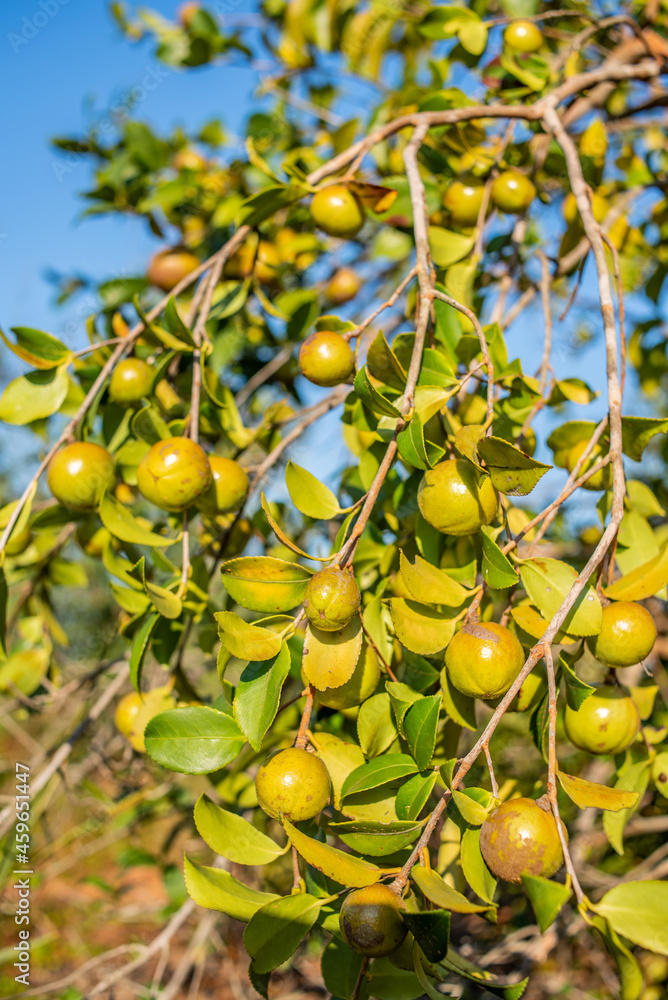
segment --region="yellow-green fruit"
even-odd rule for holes
[[[474,465],[463,459],[450,459],[425,472],[418,491],[418,505],[423,518],[433,527],[444,534],[457,535],[471,534],[492,521],[497,511],[498,496],[489,476],[480,477]]]
[[[172,688],[170,684],[144,692],[142,695],[134,691],[125,696],[118,704],[115,715],[115,722],[119,731],[126,736],[134,749],[139,752],[145,752],[144,732],[149,721],[155,716],[162,712],[176,707],[176,700],[172,694]]]
[[[142,700],[140,695],[136,691],[132,691],[124,696],[120,701],[117,706],[115,714],[115,724],[120,733],[125,736],[129,736],[136,718],[142,706]]]
[[[588,640],[589,647],[597,659],[612,667],[628,667],[640,662],[650,654],[656,640],[657,632],[653,618],[647,609],[637,602],[619,601],[603,607],[601,632]]]
[[[306,588],[304,602],[304,609],[311,624],[324,631],[338,631],[346,626],[358,611],[361,598],[359,589],[351,570],[341,569],[337,566],[331,566],[316,572],[309,581]]]
[[[495,622],[466,624],[453,638],[446,649],[445,664],[450,682],[463,694],[484,699],[495,699],[505,694],[523,666],[524,654],[519,640],[509,629]]]
[[[606,685],[598,688],[586,699],[577,711],[567,705],[564,714],[564,727],[568,738],[576,747],[596,755],[613,755],[621,752],[633,743],[638,732],[640,724],[638,711],[631,697],[622,689]]]
[[[152,257],[147,270],[147,280],[164,291],[170,291],[199,265],[199,260],[195,255],[186,251],[172,250],[166,250],[158,253]]]
[[[358,954],[369,957],[381,957],[389,955],[401,945],[407,933],[407,927],[401,916],[406,907],[400,896],[386,885],[377,882],[377,884],[354,890],[347,895],[341,908],[339,921],[341,932],[348,946]]]
[[[442,197],[443,206],[449,211],[453,224],[463,227],[470,227],[476,225],[483,200],[484,188],[483,182],[477,178],[472,176],[459,179],[452,182],[445,191]]]
[[[299,352],[298,361],[301,373],[311,382],[322,387],[332,387],[348,381],[355,368],[355,356],[349,344],[340,334],[330,331],[319,331],[304,339]]]
[[[30,529],[26,527],[18,532],[15,529],[6,544],[4,550],[7,556],[14,557],[23,553],[30,543],[32,536]]]
[[[556,822],[551,812],[530,798],[517,798],[504,803],[492,812],[482,825],[480,835],[480,848],[487,866],[494,875],[508,882],[520,883],[523,875],[540,876],[549,878],[557,872],[563,863],[563,854]],[[566,836],[566,828],[561,824]]]
[[[340,184],[334,184],[317,192],[313,197],[310,208],[312,218],[316,225],[330,236],[351,239],[359,232],[365,221],[364,209],[361,203],[349,188]]]
[[[175,437],[156,442],[141,461],[137,469],[137,487],[145,498],[162,509],[169,511],[181,511],[192,505],[209,487],[212,481],[212,473],[206,453],[198,444],[185,437]]]
[[[90,519],[81,522],[76,529],[76,537],[77,541],[85,553],[94,558],[102,555],[105,549],[110,542],[112,537],[110,533],[104,526],[100,525],[94,520]]]
[[[52,495],[61,503],[70,509],[79,511],[92,510],[97,507],[104,492],[112,488],[115,481],[114,460],[111,454],[102,446],[88,442],[75,442],[60,449],[51,461],[48,468],[47,482]]]
[[[318,701],[325,706],[340,711],[359,705],[374,693],[380,677],[380,669],[377,656],[373,650],[368,644],[364,643],[353,675],[346,683],[339,687],[326,689],[318,694]]]
[[[325,290],[325,295],[328,301],[335,305],[341,305],[346,303],[355,297],[359,291],[361,286],[361,280],[353,269],[349,267],[341,267],[335,273],[330,280]]]
[[[609,489],[611,485],[611,466],[607,465],[596,473],[583,483],[583,488],[592,491],[600,491]],[[569,449],[565,458],[565,466],[569,473],[573,471],[576,465],[589,443],[585,439]],[[596,464],[603,456],[603,450],[596,444],[577,476],[582,475]]]
[[[117,485],[114,492],[117,499],[122,503],[126,505],[134,503],[136,499],[136,493],[129,485],[121,481]]]
[[[283,816],[293,822],[299,822],[316,817],[328,803],[331,793],[331,783],[328,771],[320,758],[303,749],[291,748],[279,752],[267,758],[258,770],[255,785],[259,805],[270,816],[277,819]]]
[[[543,42],[543,36],[541,32],[533,22],[524,20],[518,20],[509,25],[504,32],[504,43],[510,48],[518,52],[527,53],[531,53],[537,51],[541,46]]]
[[[492,184],[491,193],[491,200],[496,207],[505,213],[521,213],[527,210],[536,195],[535,185],[524,175],[515,171],[504,171],[496,177]]]
[[[109,396],[112,401],[127,406],[134,405],[140,403],[142,399],[150,394],[152,388],[153,372],[150,366],[142,360],[137,358],[128,358],[119,362],[113,372],[109,386]]]
[[[206,514],[210,516],[220,513],[225,513],[239,510],[242,506],[248,493],[249,483],[247,473],[237,462],[231,459],[216,455],[209,455],[208,459],[212,477],[212,482],[210,488],[197,500],[197,506]]]
[[[256,249],[253,242],[246,242],[233,254],[225,264],[224,273],[226,277],[238,280],[247,279],[252,273],[261,282],[265,284],[272,284],[276,282],[281,264],[281,257],[278,250],[273,243],[261,239]]]

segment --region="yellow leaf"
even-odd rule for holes
[[[319,690],[340,687],[352,677],[359,658],[363,636],[360,617],[356,615],[346,627],[336,632],[326,632],[309,625],[306,630],[303,653],[303,670],[307,680]]]
[[[480,905],[470,902],[467,898],[447,884],[436,872],[416,865],[411,872],[411,878],[418,886],[425,896],[439,907],[460,913],[478,913],[490,910],[490,906]]]
[[[333,880],[343,885],[353,887],[364,887],[376,883],[386,872],[373,864],[339,850],[319,841],[314,840],[300,831],[285,818],[282,823],[295,849],[306,862]]]
[[[668,544],[661,551],[657,556],[633,570],[608,587],[604,589],[605,595],[613,600],[640,601],[656,594],[668,581]]]
[[[617,812],[623,809],[632,808],[636,803],[639,796],[637,792],[614,789],[574,776],[569,775],[559,771],[558,776],[562,788],[575,804],[580,808],[594,807],[613,812]]]

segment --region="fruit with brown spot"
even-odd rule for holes
[[[480,847],[485,862],[492,873],[507,882],[520,883],[523,875],[538,876],[549,878],[557,872],[563,863],[563,854],[556,822],[548,806],[544,808],[537,801],[527,798],[518,798],[507,801],[493,810],[482,825],[480,835]],[[566,829],[562,823],[563,833],[567,836]]]
[[[359,589],[351,570],[331,565],[313,574],[306,587],[304,602],[304,608],[310,623],[323,631],[338,631],[346,626],[352,619],[359,609],[361,597]]]
[[[407,933],[407,927],[401,916],[406,907],[400,896],[387,885],[377,884],[354,890],[347,895],[341,908],[339,922],[341,932],[348,946],[359,955],[376,958],[389,955],[401,945]]]
[[[522,668],[524,661],[523,649],[517,637],[506,627],[494,622],[466,624],[453,638],[445,651],[445,665],[450,682],[462,693],[474,698],[495,699],[506,693]]]
[[[628,667],[643,661],[652,651],[657,635],[657,630],[653,618],[647,609],[637,602],[620,601],[609,604],[603,608],[601,633],[588,639],[589,650],[602,662],[613,667]]]
[[[607,685],[603,685],[590,694],[577,711],[566,705],[564,716],[564,726],[567,737],[576,747],[595,755],[613,755],[622,752],[634,742],[640,726],[640,719],[636,705],[624,689]]]
[[[185,437],[173,437],[155,443],[141,461],[137,469],[137,486],[142,495],[161,509],[169,511],[181,511],[191,506],[209,487],[212,481],[211,468],[206,454],[200,445]]]

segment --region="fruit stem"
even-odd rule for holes
[[[483,747],[488,767],[492,793],[495,798],[498,798],[498,785],[493,764],[493,763],[488,744],[486,743]]]
[[[313,685],[309,684],[306,694],[306,700],[297,736],[295,740],[294,746],[299,749],[305,749],[308,742],[308,732],[313,708],[315,689]]]
[[[299,860],[299,855],[293,844],[291,849],[292,853],[293,875],[293,889],[299,889],[301,884],[301,874]]]

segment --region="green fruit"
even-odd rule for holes
[[[208,460],[212,475],[212,482],[210,488],[197,500],[197,506],[201,511],[209,516],[238,510],[242,507],[248,492],[249,484],[247,473],[237,462],[231,459],[216,455],[209,455]]]
[[[495,699],[507,692],[524,664],[524,654],[521,644],[514,634],[504,626],[493,622],[466,624],[453,638],[446,649],[445,664],[449,679],[457,690],[474,698]]]
[[[343,711],[359,705],[373,694],[377,686],[380,676],[380,668],[376,652],[364,641],[359,659],[352,677],[344,684],[336,688],[330,688],[318,693],[318,700],[322,705],[339,711]]]
[[[418,491],[418,503],[421,514],[430,525],[445,534],[456,535],[470,534],[492,521],[497,511],[498,496],[488,475],[480,476],[474,465],[463,459],[450,459],[425,472]]]
[[[120,361],[114,370],[109,385],[109,396],[112,401],[125,406],[135,405],[152,392],[153,371],[147,363],[137,358],[128,358]]]
[[[589,647],[597,659],[612,667],[628,667],[640,662],[650,654],[656,641],[657,631],[652,615],[639,603],[626,601],[612,602],[603,608],[601,633],[587,640]]]
[[[537,801],[527,798],[517,798],[504,803],[492,811],[481,827],[480,846],[485,863],[494,875],[508,882],[520,883],[523,875],[541,876],[548,879],[557,872],[563,863],[563,854],[556,822],[549,808],[543,808]],[[566,836],[566,830],[562,822],[562,828]]]
[[[518,52],[527,53],[531,53],[537,51],[543,43],[543,35],[536,25],[532,22],[524,20],[518,20],[509,25],[504,32],[504,42],[510,48]]]
[[[172,694],[172,685],[168,684],[140,694],[134,691],[125,696],[118,704],[115,715],[115,722],[118,729],[127,738],[134,749],[139,752],[145,752],[144,732],[149,721],[155,716],[163,712],[176,707],[176,700]]]
[[[611,465],[607,465],[583,483],[583,488],[590,491],[600,491],[609,489],[612,481]],[[565,467],[571,473],[590,442],[583,440],[570,448],[565,457]],[[582,475],[596,464],[603,456],[603,452],[600,446],[596,445],[579,471],[578,477]]]
[[[47,482],[52,495],[61,503],[70,509],[79,511],[94,510],[98,505],[105,491],[113,487],[115,480],[115,465],[113,457],[104,447],[90,442],[75,442],[60,449],[51,461],[48,468]]]
[[[259,281],[265,284],[274,284],[277,280],[281,263],[281,258],[279,252],[273,243],[261,239],[256,248],[253,242],[245,242],[229,259],[224,266],[224,273],[226,277],[237,280],[243,280],[254,274]]]
[[[328,301],[335,305],[341,305],[346,303],[355,297],[359,291],[362,283],[356,272],[352,268],[346,267],[341,267],[335,273],[330,280],[325,290],[325,295]]]
[[[103,526],[98,524],[96,520],[91,518],[81,522],[76,529],[76,538],[83,551],[88,555],[95,558],[101,556],[112,538],[110,532]]]
[[[462,227],[471,227],[476,225],[483,200],[484,190],[484,184],[479,178],[467,175],[452,182],[445,191],[442,197],[442,202],[445,208],[449,211],[452,222],[456,225]]]
[[[612,755],[622,752],[634,742],[640,726],[640,721],[638,711],[631,697],[621,688],[604,685],[595,690],[583,703],[577,711],[567,705],[564,714],[564,726],[567,737],[576,747],[595,755]]]
[[[212,481],[212,473],[206,453],[198,444],[185,437],[176,437],[156,442],[141,461],[137,469],[137,487],[145,498],[162,509],[169,511],[181,511],[192,505],[209,487]]]
[[[152,257],[147,270],[147,280],[164,291],[170,291],[199,266],[199,259],[190,252],[177,250],[166,250],[158,253]]]
[[[381,957],[389,955],[401,945],[407,933],[407,928],[402,918],[405,905],[399,895],[386,885],[378,883],[350,892],[346,897],[341,908],[339,922],[341,932],[348,946],[358,954],[369,957]]]
[[[316,192],[312,199],[310,209],[313,220],[317,226],[330,236],[351,239],[361,230],[365,220],[365,212],[361,203],[349,188],[341,184],[334,184]]]
[[[142,706],[142,696],[134,690],[124,696],[120,701],[117,706],[114,719],[116,727],[121,734],[125,736],[129,736],[136,718]]]
[[[291,748],[279,752],[266,759],[260,767],[256,776],[255,787],[259,805],[270,816],[277,819],[282,816],[293,822],[299,822],[316,817],[328,803],[331,793],[331,781],[325,765],[320,758],[303,749]]]
[[[32,537],[32,533],[28,527],[16,532],[15,527],[5,546],[4,552],[10,557],[15,557],[23,553],[31,542]]]
[[[311,624],[324,631],[338,631],[346,626],[358,611],[361,599],[359,589],[351,570],[341,569],[337,566],[331,566],[316,572],[308,582],[305,593],[304,608]]]
[[[494,179],[491,189],[491,199],[495,207],[506,213],[521,213],[527,210],[537,194],[534,184],[524,175],[515,171],[504,171]]]
[[[304,339],[299,352],[298,361],[301,373],[311,382],[322,387],[332,387],[348,381],[355,368],[355,355],[349,344],[340,334],[330,331],[319,331]]]

